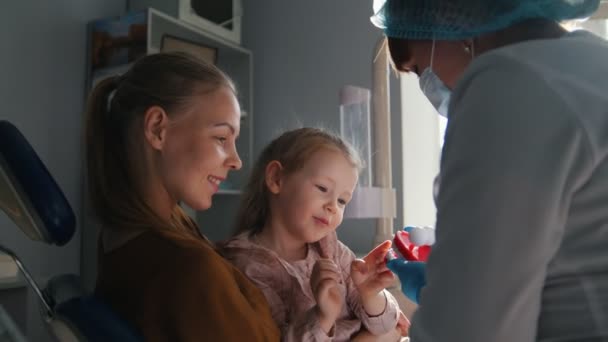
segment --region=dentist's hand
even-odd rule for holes
[[[374,249],[362,259],[355,260],[351,265],[351,277],[360,294],[363,306],[368,315],[373,316],[379,315],[384,311],[386,304],[386,298],[383,292],[384,289],[389,286],[395,281],[395,277],[386,266],[385,261],[385,257],[391,246],[391,241],[386,241]]]
[[[411,300],[418,305],[421,290],[426,284],[426,278],[425,274],[426,268],[426,263],[420,262],[407,261],[403,259],[394,259],[387,262],[388,268],[398,276],[400,280],[402,292]]]
[[[342,310],[344,303],[344,293],[345,289],[338,266],[331,259],[320,259],[315,264],[311,276],[310,285],[317,304],[318,315],[321,328],[329,335],[331,330],[339,316]]]

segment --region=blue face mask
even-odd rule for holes
[[[419,79],[419,84],[422,91],[427,98],[440,115],[447,118],[449,104],[451,95],[451,91],[437,75],[432,71],[435,45],[435,40],[433,40],[431,54],[431,59],[430,66],[424,70]]]
[[[449,104],[451,95],[451,91],[439,78],[433,71],[431,67],[427,67],[423,72],[419,79],[419,84],[422,91],[440,115],[447,118]]]
[[[438,76],[434,72],[432,68],[433,64],[435,44],[435,40],[433,40],[432,45],[430,66],[424,70],[419,79],[419,84],[422,91],[440,115],[446,118],[448,117],[448,108],[452,92]],[[465,48],[465,51],[471,55],[471,59],[475,57],[474,50],[474,44],[469,48]]]

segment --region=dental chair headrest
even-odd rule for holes
[[[61,246],[69,242],[75,231],[75,216],[67,200],[53,178],[26,139],[15,126],[7,121],[0,120],[0,207],[21,229],[26,235],[32,239]]]

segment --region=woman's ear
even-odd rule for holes
[[[283,174],[283,167],[279,161],[274,160],[267,164],[265,171],[265,183],[267,187],[272,194],[279,194],[281,190]]]
[[[149,145],[153,147],[156,150],[162,150],[166,140],[166,134],[169,121],[168,115],[166,113],[160,106],[151,106],[146,111],[144,115],[144,136]]]

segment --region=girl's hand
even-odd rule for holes
[[[387,287],[394,283],[395,277],[391,271],[386,266],[385,261],[385,257],[391,246],[391,241],[387,240],[375,248],[367,255],[362,259],[355,260],[351,265],[351,277],[360,294],[362,302],[366,312],[370,315],[378,315],[383,312],[386,304],[386,299],[382,291]]]
[[[338,266],[331,259],[320,259],[314,264],[310,282],[311,288],[316,301],[320,324],[323,330],[328,334],[338,318],[342,310],[344,303],[344,286]]]

